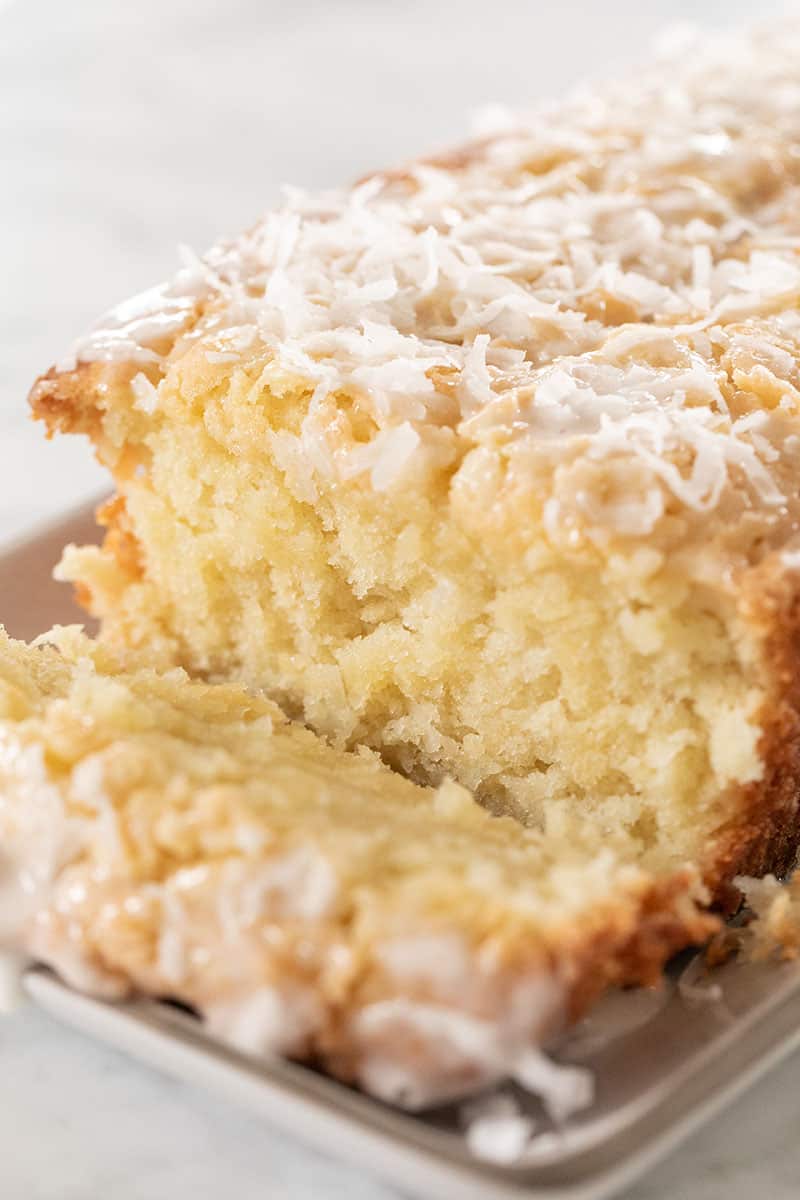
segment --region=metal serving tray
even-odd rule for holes
[[[418,1196],[479,1200],[598,1200],[618,1192],[800,1044],[800,964],[750,964],[732,961],[707,976],[698,959],[689,955],[674,963],[661,999],[641,992],[613,996],[554,1053],[563,1062],[579,1062],[594,1072],[597,1094],[592,1106],[559,1129],[551,1125],[535,1100],[504,1088],[538,1124],[524,1157],[507,1166],[484,1162],[473,1153],[464,1132],[463,1106],[451,1105],[421,1114],[401,1113],[306,1067],[283,1061],[246,1058],[211,1039],[194,1016],[166,1003],[144,1000],[112,1005],[73,992],[42,967],[28,970],[24,984],[33,1000],[63,1020],[177,1077],[208,1085],[320,1149],[351,1160]],[[89,507],[0,553],[0,610],[10,633],[28,638],[53,624],[81,620],[66,588],[49,580],[50,572],[64,542],[90,540],[97,536]]]

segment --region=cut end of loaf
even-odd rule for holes
[[[228,375],[198,354],[182,360],[159,387],[159,416],[141,440],[125,439],[127,453],[147,456],[146,473],[128,472],[118,500],[102,517],[110,525],[105,547],[67,552],[60,573],[83,588],[111,643],[212,678],[237,677],[272,694],[290,711],[343,746],[370,744],[396,769],[429,784],[451,775],[473,790],[493,812],[507,812],[556,836],[568,838],[588,823],[628,854],[662,868],[700,859],[714,886],[741,868],[735,864],[753,842],[772,848],[776,838],[758,833],[758,822],[770,824],[775,758],[793,705],[781,692],[785,658],[792,653],[792,616],[785,604],[756,614],[731,582],[693,578],[666,548],[647,546],[555,546],[536,522],[506,528],[511,513],[536,509],[513,460],[483,474],[468,453],[459,467],[431,469],[424,479],[377,494],[368,484],[314,480],[312,497],[300,426],[306,403],[294,389],[270,393],[255,370]],[[791,775],[784,764],[776,822],[789,822]],[[774,561],[754,570],[751,591],[759,579],[791,573]]]

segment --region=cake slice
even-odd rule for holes
[[[455,778],[493,812],[512,814],[559,846],[579,837],[613,838],[629,859],[665,877],[691,860],[717,898],[735,874],[784,869],[798,841],[800,513],[800,108],[796,84],[800,25],[792,21],[750,34],[715,38],[641,74],[519,119],[451,155],[377,174],[350,190],[311,196],[290,189],[281,208],[201,258],[188,254],[174,279],[114,311],[32,389],[33,408],[50,429],[86,433],[115,480],[116,496],[100,513],[108,531],[103,548],[68,549],[61,567],[116,652],[255,687],[341,747],[370,746],[389,764],[422,784]]]
[[[196,1008],[213,1031],[246,1051],[311,1059],[385,1099],[416,1107],[510,1075],[549,1098],[558,1113],[587,1096],[581,1079],[548,1071],[536,1049],[611,982],[657,979],[661,962],[676,947],[707,934],[715,922],[700,913],[697,875],[688,869],[658,880],[621,858],[612,844],[548,840],[508,818],[492,818],[457,784],[422,789],[392,772],[372,753],[338,751],[284,717],[274,704],[237,686],[190,681],[182,671],[121,670],[112,655],[74,630],[56,630],[46,645],[0,640],[0,842],[3,858],[2,942],[53,966],[76,987],[113,998],[130,991],[175,998]]]

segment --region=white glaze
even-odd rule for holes
[[[354,1017],[350,1031],[361,1052],[359,1077],[368,1090],[386,1101],[417,1109],[466,1094],[504,1078],[511,1078],[540,1098],[555,1120],[561,1120],[592,1102],[593,1086],[590,1074],[580,1068],[558,1066],[535,1048],[543,1030],[558,1016],[563,992],[552,979],[541,977],[521,983],[496,1018],[488,1021],[471,1014],[469,992],[462,994],[460,1008],[455,1001],[435,1005],[399,997],[370,1004]],[[481,979],[474,979],[472,987],[480,995]]]

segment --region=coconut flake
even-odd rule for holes
[[[580,1067],[563,1066],[548,1059],[536,1046],[533,1031],[541,1014],[555,1002],[555,995],[545,986],[531,990],[523,1009],[518,1014],[511,1005],[504,1021],[486,1021],[450,1004],[430,1004],[399,997],[369,1004],[354,1018],[353,1033],[362,1048],[361,1078],[370,1091],[387,1101],[413,1108],[440,1102],[464,1091],[464,1080],[471,1080],[466,1090],[507,1078],[539,1097],[552,1119],[559,1122],[592,1102],[593,1080],[590,1072]],[[417,1071],[402,1047],[409,1036],[416,1047],[425,1049]]]
[[[519,1085],[541,1098],[549,1114],[555,1122],[562,1123],[573,1114],[589,1106],[594,1099],[594,1080],[590,1071],[579,1067],[557,1064],[540,1050],[531,1048],[523,1053],[513,1068],[512,1077]]]
[[[138,373],[131,381],[131,388],[134,394],[134,407],[147,415],[152,415],[158,407],[158,393],[156,388],[144,373]]]
[[[513,1096],[499,1093],[464,1106],[461,1113],[468,1147],[475,1156],[485,1161],[505,1165],[512,1165],[522,1158],[536,1131],[537,1123],[533,1118],[523,1112],[519,1103]]]
[[[491,385],[491,379],[486,361],[486,353],[490,340],[489,334],[480,334],[475,339],[465,359],[459,391],[463,408],[466,413],[479,409],[490,402],[495,397]]]
[[[311,989],[295,986],[264,985],[231,999],[214,1000],[204,1008],[204,1017],[210,1032],[242,1053],[255,1056],[301,1054],[316,1030],[323,1024],[322,1005]]]
[[[369,443],[350,452],[342,471],[345,478],[351,478],[369,472],[372,485],[378,492],[387,490],[404,471],[420,440],[418,433],[408,422],[396,428],[382,431]]]

